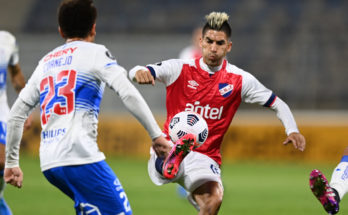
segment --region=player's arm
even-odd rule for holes
[[[278,97],[276,97],[275,100],[272,105],[268,106],[276,112],[278,118],[280,119],[284,126],[286,130],[286,132],[288,136],[284,142],[282,143],[285,145],[289,143],[292,143],[296,149],[299,149],[300,151],[304,151],[306,144],[304,136],[300,133],[297,127],[295,120],[291,111],[287,104]]]
[[[157,80],[163,83],[167,86],[174,82],[179,76],[181,72],[183,65],[184,61],[179,59],[170,59],[172,60],[168,60],[158,63],[154,64],[150,64],[145,67],[146,66],[136,66],[130,70],[129,75],[130,80],[137,82],[139,84],[150,84],[154,85],[155,84],[155,80]]]
[[[156,75],[151,74],[151,71],[146,67],[141,66],[137,66],[133,68],[132,68],[129,73],[130,79],[138,83],[139,84],[152,84],[154,87],[155,83],[155,79]]]
[[[147,104],[137,89],[132,84],[128,79],[126,75],[126,71],[121,67],[117,68],[113,67],[109,68],[109,72],[115,74],[115,78],[110,83],[111,88],[117,93],[130,113],[137,118],[138,121],[142,124],[149,134],[153,142],[153,146],[157,154],[162,157],[165,157],[168,153],[170,149],[170,145],[165,139],[162,135],[162,132],[158,125]]]
[[[155,151],[159,156],[164,157],[168,154],[171,147],[168,141],[163,138],[161,129],[159,127],[147,104],[139,92],[134,86],[127,78],[127,71],[123,67],[119,66],[115,60],[111,60],[107,58],[102,54],[96,55],[96,71],[98,76],[102,80],[112,89],[118,94],[125,106],[130,112],[143,126],[147,131],[149,135],[153,141],[153,147]]]
[[[33,74],[28,83],[21,91],[17,99],[11,108],[8,118],[7,126],[6,145],[6,154],[4,176],[5,182],[17,187],[22,187],[23,176],[22,172],[19,166],[19,155],[20,143],[22,136],[25,121],[39,101],[40,95],[37,85],[38,76],[41,76],[37,71],[40,69],[36,69]]]
[[[301,133],[300,133],[295,120],[291,111],[287,104],[259,82],[255,77],[248,73],[243,75],[243,80],[242,97],[245,102],[250,103],[257,103],[266,107],[268,107],[274,110],[285,128],[287,136],[286,140],[282,143],[285,144],[292,143],[296,149],[303,151],[306,145],[305,139]]]
[[[19,155],[20,143],[22,136],[25,121],[30,113],[34,108],[34,106],[31,106],[26,103],[20,98],[18,98],[12,107],[9,115],[7,125],[6,148],[6,160],[5,165],[4,176],[5,182],[19,188],[22,186],[23,174],[19,166]]]

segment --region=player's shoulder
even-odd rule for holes
[[[14,35],[7,31],[0,31],[0,41],[3,42],[11,43],[15,43],[15,39],[16,40]]]
[[[95,49],[97,51],[102,51],[109,50],[104,46],[106,45],[90,42],[84,42],[83,44],[87,47],[93,49]]]
[[[244,78],[248,78],[253,77],[251,76],[253,75],[248,72],[240,68],[235,65],[231,64],[227,62],[226,69],[227,73],[229,73],[239,75],[243,77]]]
[[[167,59],[169,60],[165,60],[154,64],[154,65],[159,66],[164,66],[177,67],[181,67],[185,64],[194,64],[194,61],[189,59]]]
[[[196,59],[192,58],[190,59],[182,59],[183,64],[186,64],[190,66],[196,66],[196,62],[195,64]]]
[[[67,45],[76,47],[81,50],[87,50],[90,54],[94,52],[95,53],[100,53],[98,52],[105,53],[106,50],[107,52],[107,48],[104,45],[91,42],[80,41],[76,41]]]
[[[105,45],[102,44],[92,43],[87,44],[95,51],[96,55],[100,55],[104,56],[107,60],[110,60],[115,61],[116,59],[111,52]]]

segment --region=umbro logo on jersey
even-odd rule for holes
[[[227,97],[232,93],[233,89],[233,85],[231,84],[223,83],[219,83],[219,91],[222,96],[226,98]]]
[[[190,80],[189,79],[188,84],[187,86],[193,89],[197,89],[197,88],[199,85],[196,81],[192,80]]]

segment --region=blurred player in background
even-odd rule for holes
[[[207,21],[203,28],[200,44],[202,49],[202,58],[185,60],[177,59],[168,60],[155,64],[151,64],[146,67],[136,66],[130,72],[129,77],[140,84],[155,84],[155,79],[165,84],[167,93],[166,97],[167,117],[164,127],[164,133],[168,136],[168,125],[172,117],[177,113],[183,111],[194,111],[202,115],[208,124],[209,130],[208,138],[204,144],[190,153],[183,159],[183,153],[173,153],[176,149],[180,151],[185,142],[191,141],[190,137],[176,143],[168,158],[164,161],[152,152],[148,167],[150,177],[155,184],[160,185],[171,182],[176,182],[182,185],[189,193],[188,199],[195,207],[201,215],[218,213],[223,197],[223,187],[220,175],[221,156],[220,149],[223,137],[229,126],[236,111],[242,101],[249,103],[256,103],[272,109],[276,112],[278,117],[282,122],[288,136],[283,144],[292,143],[296,149],[303,151],[305,147],[305,138],[300,134],[293,116],[287,104],[285,103],[270,90],[265,87],[252,75],[227,62],[225,56],[231,50],[232,44],[230,40],[231,32],[227,14],[213,12],[206,17]],[[178,172],[172,172],[166,163],[182,159]],[[190,151],[193,147],[189,147],[186,152]],[[172,177],[162,177],[168,174]]]
[[[8,32],[4,31],[0,31],[0,176],[1,174],[0,183],[0,214],[3,215],[12,214],[6,203],[3,197],[3,194],[5,183],[4,184],[3,174],[5,162],[5,150],[6,138],[7,118],[9,114],[9,108],[7,98],[6,87],[6,83],[7,71],[10,77],[11,82],[18,94],[25,85],[25,80],[20,68],[19,61],[18,49],[15,37]],[[31,118],[25,122],[25,128],[29,128],[31,124]]]
[[[323,206],[326,211],[330,214],[334,214],[338,213],[339,209],[339,203],[340,201],[348,191],[348,146],[344,151],[342,159],[333,172],[330,183],[328,181],[322,172],[316,169],[311,172],[310,177],[309,184],[310,182],[310,187],[313,193]]]
[[[91,0],[67,0],[62,2],[58,11],[59,33],[67,42],[45,55],[40,61],[27,84],[11,109],[8,124],[5,171],[4,176],[7,183],[20,188],[22,185],[23,175],[19,165],[19,146],[22,135],[23,122],[35,106],[39,105],[42,128],[40,150],[40,158],[41,168],[47,180],[71,198],[75,203],[76,214],[94,214],[113,215],[117,214],[130,215],[132,211],[123,187],[115,174],[105,161],[105,156],[98,148],[96,141],[99,108],[105,84],[114,90],[121,99],[126,107],[140,122],[145,128],[153,140],[154,148],[159,156],[165,156],[170,148],[145,101],[140,94],[127,78],[127,71],[118,64],[115,59],[105,46],[93,43],[96,35],[96,21],[97,11]]]
[[[179,59],[191,59],[200,58],[202,55],[201,51],[200,42],[202,34],[202,28],[200,27],[197,28],[196,27],[192,33],[192,43],[191,45],[184,48],[179,54]]]

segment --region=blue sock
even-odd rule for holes
[[[7,204],[6,205],[6,201],[2,198],[0,198],[0,214],[3,215],[12,215],[11,211]]]
[[[164,159],[158,157],[155,162],[155,167],[158,173],[159,172],[162,176],[163,174],[163,167]]]
[[[340,162],[348,162],[348,155],[344,155],[341,160]]]

